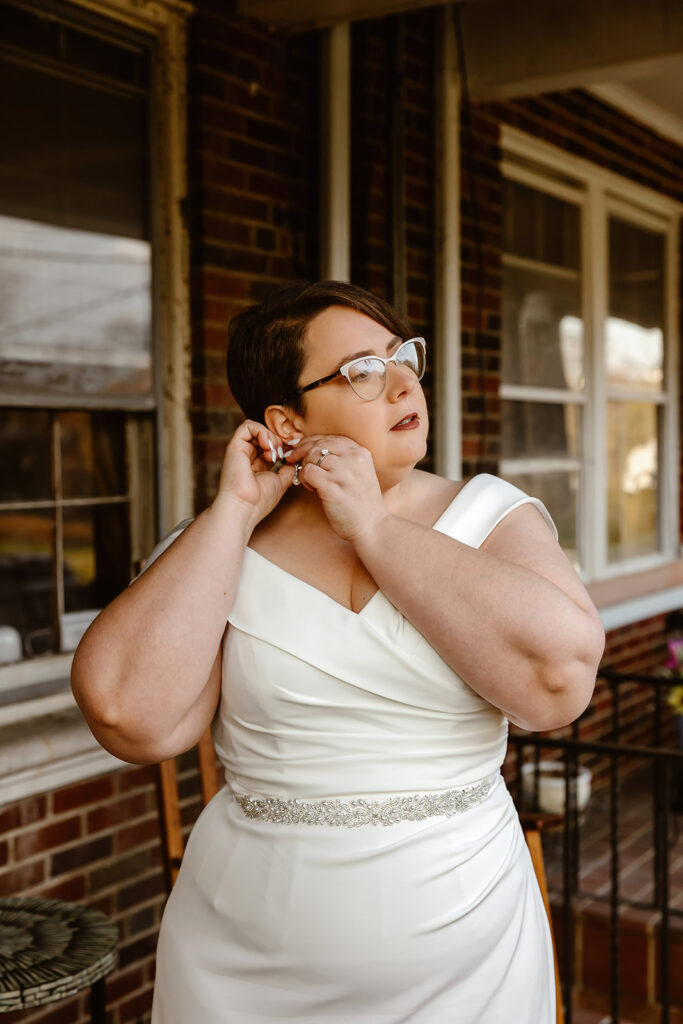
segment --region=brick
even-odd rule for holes
[[[108,857],[113,853],[113,840],[111,836],[103,836],[87,842],[83,842],[70,848],[51,855],[51,875],[56,876],[68,872]]]
[[[82,900],[86,893],[85,878],[81,875],[77,875],[45,888],[41,887],[40,894],[42,897],[60,899],[72,902],[77,902]]]
[[[119,1019],[122,1021],[134,1021],[141,1020],[143,1015],[147,1013],[151,1010],[153,994],[153,986],[149,987],[137,993],[121,1003],[119,1007]]]
[[[81,822],[79,817],[73,817],[42,828],[20,834],[15,837],[13,843],[14,857],[16,861],[21,861],[41,852],[68,844],[81,835]]]
[[[45,876],[45,862],[41,861],[34,861],[8,871],[0,873],[0,896],[18,896],[24,894],[26,890],[34,887],[42,882]]]
[[[24,827],[43,819],[46,815],[47,803],[45,795],[26,799],[11,805],[0,811],[0,836],[12,830]]]
[[[117,854],[121,854],[138,846],[143,846],[153,842],[159,842],[160,832],[160,821],[156,817],[119,830],[115,833],[115,846]]]
[[[90,891],[95,892],[103,888],[111,886],[120,881],[138,876],[143,873],[149,868],[151,859],[148,851],[137,851],[124,857],[118,858],[105,865],[98,868],[91,872],[89,877]],[[107,842],[111,845],[113,841],[111,835],[97,840],[97,844]]]
[[[137,934],[150,931],[154,928],[157,923],[155,909],[153,906],[147,906],[130,915],[127,925],[127,934],[131,937]]]
[[[87,831],[91,833],[101,831],[122,823],[127,823],[132,819],[141,817],[149,811],[149,800],[147,792],[141,792],[119,800],[104,804],[87,813]]]
[[[115,895],[111,893],[106,894],[100,894],[97,898],[89,900],[89,906],[109,917],[113,917],[115,912]]]
[[[134,906],[156,898],[165,893],[165,880],[163,872],[158,871],[131,884],[121,887],[117,892],[117,906],[120,912]]]
[[[146,956],[151,955],[156,951],[157,939],[156,933],[138,938],[131,942],[127,943],[121,945],[119,951],[119,964],[123,968],[142,959]]]
[[[125,769],[117,773],[115,777],[116,781],[116,788],[119,793],[125,793],[133,789],[144,787],[149,787],[153,789],[155,785],[155,766],[142,766],[130,769]]]
[[[135,966],[126,971],[122,971],[118,970],[107,979],[106,992],[107,990],[107,1005],[111,1006],[126,996],[144,986],[144,975],[140,963],[136,963]]]
[[[39,1012],[35,1017],[31,1012],[29,1024],[79,1024],[83,1019],[83,1008],[84,996],[79,995],[59,1004],[55,1007]],[[19,1019],[26,1022],[26,1010]]]
[[[104,800],[112,795],[114,786],[113,779],[111,775],[105,776],[59,790],[52,794],[52,806],[54,813],[58,814]]]

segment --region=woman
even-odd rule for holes
[[[217,495],[209,508],[155,551],[153,564],[92,624],[75,657],[72,685],[99,742],[126,761],[155,762],[190,748],[214,719],[214,742],[228,781],[197,820],[161,926],[153,1024],[243,1024],[282,1021],[475,1024],[551,1024],[555,1013],[552,956],[547,920],[517,815],[499,770],[505,754],[508,720],[535,731],[560,727],[577,718],[590,699],[605,637],[598,614],[559,545],[554,524],[542,503],[495,476],[480,474],[463,485],[414,468],[426,452],[428,417],[421,381],[425,344],[390,306],[352,285],[327,282],[284,288],[231,323],[228,365],[231,388],[246,417],[227,447]]]

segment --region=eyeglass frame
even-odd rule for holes
[[[417,342],[421,345],[425,364],[422,373],[416,380],[421,380],[426,368],[426,340],[422,337],[414,337],[401,342],[396,351],[392,356],[386,358],[372,354],[357,357],[344,364],[335,372],[296,390],[296,394],[301,395],[308,391],[317,388],[341,375],[346,379],[354,393],[363,401],[371,401],[376,399],[365,399],[356,392],[348,376],[349,367],[358,362],[368,359],[378,360],[384,364],[384,376],[382,390],[374,397],[377,398],[383,393],[386,386],[387,364],[392,362],[397,366],[396,358],[403,347],[408,344]]]

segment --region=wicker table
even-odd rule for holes
[[[118,929],[104,914],[77,904],[58,900],[26,897],[0,899],[0,1014],[36,1007],[69,997],[91,986],[91,1021],[95,1024],[105,1024],[106,1005],[104,980],[117,964]]]

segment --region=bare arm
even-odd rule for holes
[[[527,729],[543,731],[561,727],[576,719],[589,703],[605,641],[601,620],[578,576],[537,509],[526,503],[506,515],[478,549],[391,513],[384,502],[370,453],[347,437],[315,436],[305,439],[292,456],[304,464],[299,476],[304,484],[317,492],[331,526],[338,535],[349,541],[381,590],[472,689],[503,711],[512,722]],[[321,447],[329,447],[337,456],[317,464]]]
[[[72,666],[72,686],[77,700],[97,739],[115,755],[131,761],[159,761],[189,747],[210,721],[217,705],[220,686],[219,650],[239,577],[243,553],[249,536],[244,509],[227,500],[204,511],[153,564],[99,615],[80,643]]]
[[[221,644],[239,580],[244,551],[254,526],[275,506],[291,482],[294,469],[285,466],[278,475],[267,471],[270,464],[263,456],[269,438],[276,437],[260,425],[248,421],[237,430],[227,450],[217,498],[138,579],[103,610],[84,635],[74,658],[71,677],[74,695],[97,739],[111,752],[127,761],[147,763],[166,759],[191,747],[202,735],[215,713],[220,693]],[[260,449],[254,445],[253,438],[260,438]]]
[[[512,722],[530,730],[550,730],[572,722],[589,703],[606,636],[598,614],[574,570],[537,510],[527,503],[507,515],[478,550],[435,531],[387,514],[359,536],[354,547],[380,588],[424,636],[451,667],[480,695],[502,710]]]

